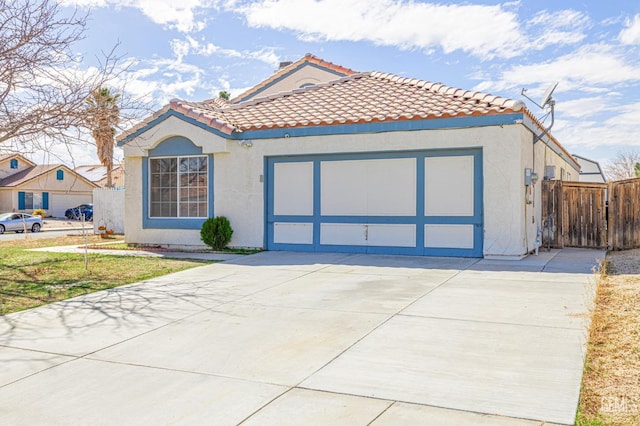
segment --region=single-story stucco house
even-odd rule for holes
[[[579,182],[600,183],[606,183],[607,181],[603,171],[600,165],[597,161],[581,156],[573,154],[574,159],[578,162],[581,167],[579,178]]]
[[[91,203],[93,190],[97,185],[81,176],[67,166],[60,164],[38,165],[19,154],[7,154],[0,156],[0,212],[20,212],[31,213],[36,209],[44,209],[48,216],[63,217],[66,209],[85,203]]]
[[[542,179],[546,166],[554,166],[567,179],[578,179],[580,166],[551,134],[535,142],[544,129],[522,102],[426,81],[377,72],[357,72],[310,55],[281,68],[272,76],[231,101],[217,99],[201,102],[174,101],[119,137],[127,166],[125,239],[131,243],[176,246],[201,245],[199,231],[205,218],[223,215],[229,219],[235,231],[230,246],[261,247],[270,250],[321,251],[422,255],[518,258],[535,249],[536,236],[541,225],[541,184],[536,182],[536,174]]]

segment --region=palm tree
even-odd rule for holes
[[[87,100],[87,124],[92,133],[96,143],[98,157],[102,165],[106,166],[107,178],[107,187],[113,187],[112,180],[113,157],[115,141],[114,139],[116,128],[120,120],[120,111],[118,105],[119,94],[112,94],[108,88],[101,87],[92,91],[90,96]]]

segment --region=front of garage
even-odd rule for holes
[[[268,250],[319,251],[390,254],[479,257],[483,255],[482,149],[438,150],[270,157],[265,160],[266,231],[265,244]]]
[[[55,193],[50,193],[50,202],[49,215],[53,217],[64,218],[66,210],[77,206],[81,204],[92,203],[93,198],[91,192],[83,194]]]

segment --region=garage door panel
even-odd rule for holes
[[[415,216],[416,212],[416,158],[402,158],[400,159],[368,160],[367,178],[368,182],[367,191],[367,216]]]
[[[367,228],[367,246],[408,247],[416,247],[416,226],[412,224],[369,224]]]
[[[424,235],[425,239],[424,244],[424,248],[449,248],[472,249],[474,246],[474,225],[433,224],[425,225]]]
[[[412,216],[416,214],[416,158],[399,158],[393,159],[352,160],[326,161],[321,161],[321,214],[325,216]]]
[[[367,202],[366,165],[363,161],[323,161],[321,164],[321,190],[320,188],[321,211],[321,215],[349,216],[366,215]]]
[[[313,244],[313,223],[278,223],[274,223],[274,242],[281,244]]]
[[[277,215],[313,215],[313,162],[284,162],[274,164],[274,213]]]
[[[362,224],[322,223],[320,227],[320,244],[327,245],[339,245],[346,246],[350,245],[365,246],[367,245],[366,235],[367,229],[367,224]]]
[[[425,157],[425,216],[474,216],[474,156],[438,156],[440,157]]]

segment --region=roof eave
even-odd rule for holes
[[[122,147],[132,140],[138,137],[160,123],[171,117],[175,117],[189,123],[204,129],[224,138],[228,138],[241,131],[229,124],[212,118],[205,118],[200,113],[189,112],[188,108],[178,108],[170,104],[131,129],[119,135],[116,139],[118,147]]]

